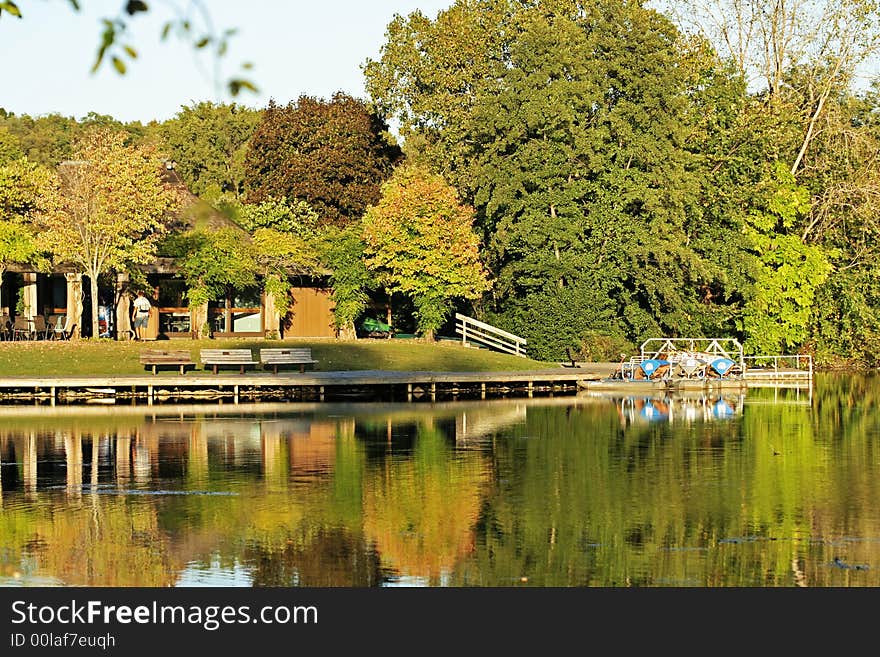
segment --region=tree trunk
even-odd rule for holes
[[[434,329],[427,329],[424,333],[424,339],[428,342],[434,342],[435,340],[435,333]]]
[[[92,338],[99,338],[99,328],[98,315],[99,309],[98,286],[97,276],[90,273],[89,275],[90,283],[91,303],[92,311],[91,321],[92,329]]]
[[[339,332],[339,338],[343,340],[356,340],[357,336],[356,329],[353,321],[350,321],[340,327]]]

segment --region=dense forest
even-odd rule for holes
[[[643,2],[620,0],[458,0],[432,20],[418,12],[393,19],[377,59],[365,61],[366,100],[340,93],[329,99],[303,98],[258,109],[207,101],[187,106],[169,121],[125,124],[97,113],[81,117],[14,115],[0,110],[0,171],[23,159],[49,169],[76,156],[77,139],[97,128],[126,132],[129,143],[154,148],[171,161],[191,191],[221,210],[256,237],[251,269],[283,289],[285,271],[332,270],[340,327],[350,331],[372,292],[384,291],[428,333],[442,328],[455,307],[527,338],[532,357],[559,360],[568,349],[586,359],[610,359],[650,336],[736,336],[752,354],[810,352],[824,365],[876,365],[880,327],[877,253],[880,134],[880,96],[858,74],[878,48],[877,9],[867,2],[793,3],[764,12],[763,3],[747,0],[672,1],[658,10]],[[380,237],[394,228],[411,249],[400,249]],[[438,241],[434,226],[457,238]]]

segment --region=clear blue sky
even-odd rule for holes
[[[99,41],[102,17],[118,15],[124,0],[83,0],[80,12],[73,12],[67,0],[18,0],[24,17],[21,21],[3,13],[0,19],[0,59],[3,63],[0,87],[0,106],[17,114],[41,115],[55,112],[80,118],[91,110],[123,120],[166,120],[183,106],[199,100],[230,101],[228,96],[217,97],[211,76],[203,70],[212,63],[205,57],[201,69],[191,47],[173,38],[160,42],[161,25],[169,15],[169,4],[158,0],[148,0],[151,11],[134,19],[129,40],[140,54],[122,78],[106,62],[96,74],[90,73]],[[378,58],[386,28],[393,16],[418,10],[432,18],[454,0],[205,0],[216,28],[238,27],[222,62],[224,78],[238,73],[240,62],[251,61],[255,66],[248,74],[261,91],[256,95],[244,90],[236,101],[254,107],[264,107],[270,98],[284,104],[304,94],[326,98],[340,90],[361,98],[365,96],[361,66],[368,57]]]

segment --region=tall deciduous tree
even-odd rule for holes
[[[57,179],[52,172],[23,158],[0,167],[0,285],[2,285],[4,272],[11,263],[42,265],[44,260],[35,235],[35,223],[49,217],[58,210]]]
[[[37,223],[42,230],[41,239],[52,251],[57,262],[66,262],[75,266],[90,279],[93,307],[97,310],[98,290],[98,277],[106,272],[148,262],[155,256],[157,242],[164,232],[171,213],[179,207],[180,200],[173,186],[164,184],[162,177],[162,162],[152,146],[126,146],[126,133],[98,129],[85,135],[75,149],[76,160],[61,166],[62,189],[60,214],[41,218]],[[92,312],[92,336],[98,336],[98,312]]]
[[[216,104],[209,102],[199,102],[183,108],[170,120],[162,124],[160,131],[168,146],[168,154],[176,163],[176,169],[192,192],[213,204],[223,194],[231,196],[234,200],[241,200],[244,190],[244,162],[248,144],[260,119],[260,112],[235,104]]]
[[[700,162],[688,146],[696,128],[689,104],[690,71],[684,66],[680,37],[672,22],[638,4],[603,0],[588,5],[574,0],[545,0],[530,4],[509,0],[459,1],[431,22],[418,13],[392,23],[380,60],[366,63],[367,87],[378,106],[394,113],[417,160],[422,157],[445,174],[474,205],[487,248],[487,259],[497,279],[492,320],[526,337],[538,358],[560,358],[566,347],[581,348],[585,337],[597,332],[635,339],[690,330],[695,323],[710,324],[716,313],[705,311],[724,301],[702,293],[703,288],[722,288],[723,269],[700,246]],[[534,322],[537,313],[548,321]]]
[[[387,125],[361,101],[342,93],[336,93],[329,102],[303,95],[297,102],[282,107],[271,101],[251,141],[245,164],[245,180],[248,202],[259,203],[271,197],[307,201],[321,217],[324,222],[342,225],[359,220],[367,206],[378,201],[380,184],[389,177],[394,164],[402,157],[399,148],[391,142]]]
[[[434,331],[441,326],[450,309],[450,303],[454,298],[475,299],[490,288],[486,272],[479,259],[479,240],[473,229],[473,210],[459,202],[457,193],[442,177],[421,166],[409,165],[398,168],[390,180],[383,185],[381,198],[377,204],[368,208],[363,220],[363,233],[367,266],[384,278],[390,290],[403,293],[413,300],[420,330],[429,339],[433,339]]]

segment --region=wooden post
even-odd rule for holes
[[[528,393],[528,397],[531,398],[533,397],[533,393],[534,387],[533,381],[529,380],[527,387]]]
[[[116,340],[129,340],[132,336],[130,295],[128,290],[129,274],[126,272],[117,273],[116,290]]]
[[[484,382],[482,383],[481,384],[481,399],[484,400],[486,399],[486,383]]]
[[[325,391],[324,386],[320,386],[319,389],[319,397],[322,402],[325,400]]]
[[[153,390],[153,386],[148,384],[147,389],[147,393],[148,405],[152,407],[154,399]]]
[[[432,381],[430,388],[431,401],[436,401],[436,383]]]
[[[234,403],[237,404],[239,403],[239,385],[235,383],[234,388]]]
[[[411,383],[407,383],[407,400],[408,402],[412,402],[413,396],[413,387]]]
[[[72,339],[80,336],[81,332],[83,305],[82,274],[78,273],[66,273],[67,318],[66,325],[68,328],[76,326],[74,330],[70,335]]]
[[[37,278],[37,273],[24,273],[22,275],[24,284],[22,297],[25,311],[24,315],[30,319],[41,313],[37,306],[37,286],[36,282]]]

